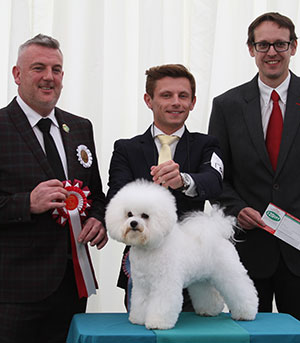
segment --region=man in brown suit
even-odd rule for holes
[[[0,342],[65,342],[69,325],[74,313],[85,312],[87,297],[79,298],[75,280],[70,245],[70,237],[68,224],[64,227],[58,225],[52,216],[53,209],[64,207],[68,193],[61,182],[64,178],[68,180],[79,180],[90,189],[92,202],[87,218],[83,223],[82,230],[76,240],[82,244],[88,243],[100,249],[107,243],[107,235],[103,224],[105,201],[98,169],[94,143],[92,126],[89,120],[73,115],[55,107],[61,93],[63,74],[63,57],[56,40],[47,36],[39,35],[20,46],[17,63],[13,70],[13,75],[18,88],[18,95],[7,107],[0,110],[0,264]],[[64,177],[58,179],[56,171],[50,165],[45,152],[45,141],[37,123],[43,118],[50,118],[50,133],[54,140],[62,164]]]

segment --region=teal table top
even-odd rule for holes
[[[300,343],[300,322],[291,316],[286,314],[270,313],[259,313],[254,321],[233,321],[228,313],[223,313],[216,317],[202,317],[190,312],[182,312],[174,329],[166,330],[147,330],[144,326],[134,325],[129,322],[127,313],[96,313],[78,314],[74,316],[70,328],[67,343],[178,343],[289,343]]]

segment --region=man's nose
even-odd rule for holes
[[[50,68],[46,68],[44,74],[43,78],[46,80],[53,80],[53,73],[52,68],[48,67]]]
[[[277,52],[274,47],[274,45],[271,45],[267,53],[269,55],[273,56],[277,54]]]
[[[178,95],[174,95],[172,98],[172,105],[176,106],[179,105],[180,105],[180,99]]]

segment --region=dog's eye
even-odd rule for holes
[[[128,212],[127,216],[129,217],[133,217],[133,216],[132,212]]]
[[[144,213],[142,213],[141,217],[144,219],[148,219],[149,217],[150,216]]]

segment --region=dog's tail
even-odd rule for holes
[[[216,205],[213,205],[211,211],[209,215],[215,223],[219,233],[225,238],[234,241],[234,232],[235,234],[234,228],[236,224],[236,218],[232,216],[226,216],[221,208]]]
[[[234,228],[236,225],[236,218],[232,216],[226,216],[221,208],[217,205],[213,205],[211,211],[208,213],[197,211],[186,214],[183,219],[181,223],[185,231],[189,229],[189,223],[193,222],[196,226],[201,227],[200,232],[198,227],[197,231],[202,234],[205,234],[206,230],[209,231],[214,230],[215,234],[216,234],[226,239],[228,239],[234,242]]]

